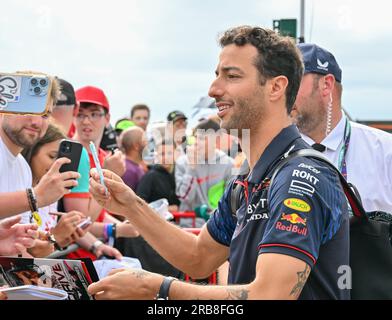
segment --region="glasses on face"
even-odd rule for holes
[[[86,118],[87,118],[91,121],[97,121],[105,115],[104,113],[100,112],[92,112],[92,113],[88,115],[89,114],[85,114],[79,113],[77,114],[76,118],[78,121],[82,121]]]

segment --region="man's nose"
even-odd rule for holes
[[[40,116],[28,116],[30,117],[30,121],[32,126],[38,127],[42,126],[43,122],[44,121],[46,121]]]
[[[220,82],[219,78],[216,78],[211,84],[208,93],[208,95],[213,98],[217,98],[223,96],[223,88]]]

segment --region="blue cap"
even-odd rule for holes
[[[342,78],[342,71],[332,53],[314,44],[302,43],[296,45],[302,53],[304,65],[304,74],[310,73],[329,74],[334,75],[336,81],[340,83]]]

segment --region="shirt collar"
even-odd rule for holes
[[[325,146],[327,149],[335,151],[339,148],[339,146],[344,138],[344,134],[346,122],[346,117],[344,113],[342,111],[342,117],[335,128],[331,131],[327,137],[326,136],[322,142],[321,140],[321,144]],[[310,145],[312,145],[316,142],[305,134],[301,134],[302,138]]]
[[[249,176],[248,182],[255,184],[260,183],[261,179],[265,176],[269,167],[281,156],[284,154],[293,142],[301,137],[300,133],[295,125],[290,125],[282,130],[271,142],[264,151]]]

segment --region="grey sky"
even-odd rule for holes
[[[10,72],[21,70],[35,70],[57,75],[69,81],[77,88],[84,85],[97,85],[107,93],[112,110],[112,124],[119,118],[128,114],[131,105],[141,102],[147,103],[152,109],[152,120],[163,120],[170,110],[179,109],[189,114],[191,109],[206,92],[213,78],[219,52],[216,40],[219,33],[232,26],[244,24],[272,27],[272,19],[299,18],[299,0],[215,0],[209,1],[183,0],[114,0],[110,1],[92,0],[65,1],[39,0],[1,0],[0,29],[0,71]],[[389,41],[392,37],[392,24],[388,8],[390,2],[378,0],[370,1],[337,0],[325,1],[306,0],[306,42],[313,42],[330,50],[335,56],[343,71],[343,105],[355,119],[381,119],[392,120],[392,113],[388,110],[392,95],[389,73],[392,68],[392,46]]]

